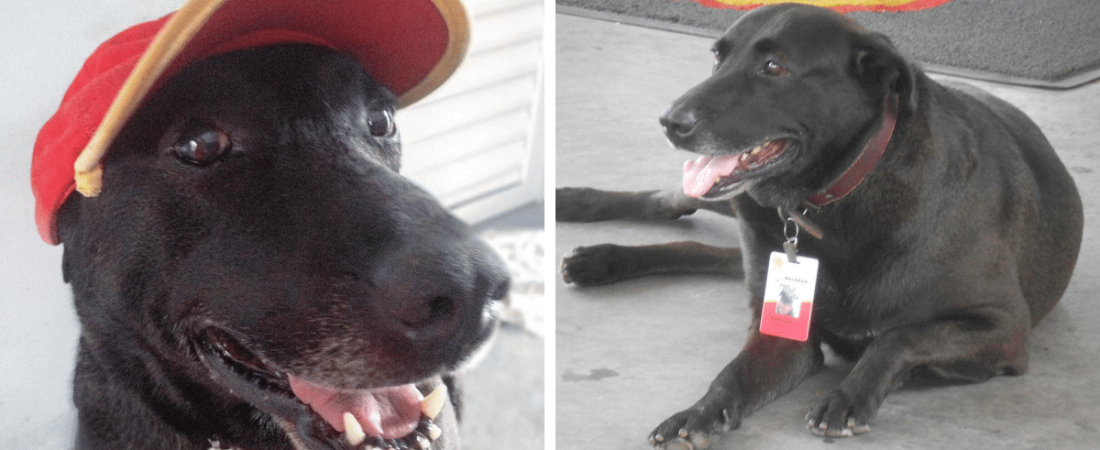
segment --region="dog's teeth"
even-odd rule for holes
[[[438,439],[442,435],[442,431],[440,427],[433,423],[429,423],[426,428],[427,433],[429,438],[433,441]]]
[[[440,384],[431,393],[424,397],[421,403],[421,412],[427,417],[434,420],[439,414],[443,407],[448,395],[446,385]]]
[[[366,435],[361,425],[355,417],[349,412],[345,412],[343,416],[345,431],[345,436],[347,440],[352,446],[356,446],[365,441]]]
[[[752,149],[750,153],[751,155],[755,155],[762,151],[762,146],[756,146],[756,147]]]
[[[420,450],[429,450],[431,447],[431,443],[426,437],[419,435],[415,435],[415,439],[417,446]]]

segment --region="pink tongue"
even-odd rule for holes
[[[368,390],[340,390],[321,386],[290,376],[289,380],[291,389],[297,398],[307,404],[329,424],[339,432],[344,432],[343,414],[349,411],[358,421],[367,435],[390,439],[402,438],[412,432],[418,425],[421,412],[420,406],[423,396],[413,384],[394,387]]]
[[[685,161],[683,168],[683,189],[685,194],[690,197],[697,198],[707,193],[714,185],[718,177],[730,175],[736,168],[742,155],[738,154],[726,156],[716,157],[703,155],[694,161]]]

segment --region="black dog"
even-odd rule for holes
[[[653,192],[632,194],[567,188],[558,191],[558,216],[578,220],[680,216],[700,207],[738,215],[743,249],[716,249],[693,243],[640,247],[599,246],[577,249],[562,261],[563,278],[584,286],[669,270],[708,270],[736,274],[742,257],[755,321],[743,351],[718,375],[700,401],[658,425],[649,438],[658,448],[702,448],[757,409],[791,389],[823,366],[822,342],[857,362],[844,382],[812,408],[807,418],[814,434],[833,437],[867,432],[884,398],[910,376],[920,374],[976,382],[1001,374],[1022,374],[1028,369],[1029,330],[1051,310],[1064,292],[1076,262],[1082,231],[1082,207],[1075,185],[1037,126],[1011,105],[974,89],[939,85],[901,56],[888,40],[829,10],[799,5],[762,7],[742,17],[714,44],[715,74],[677,99],[660,119],[673,146],[707,156],[685,166],[685,191],[699,199]],[[819,259],[810,338],[804,342],[769,336],[759,331],[769,259],[795,231],[788,219],[801,226],[796,255]]]
[[[393,118],[395,98],[352,59],[319,46],[288,44],[229,53],[195,63],[170,80],[128,123],[107,156],[104,195],[94,198],[71,196],[59,216],[59,233],[64,243],[64,277],[72,286],[82,327],[74,397],[79,410],[78,449],[241,449],[456,448],[454,409],[446,408],[433,425],[421,418],[418,389],[434,389],[488,340],[496,324],[490,306],[507,291],[508,279],[498,258],[426,193],[398,174],[401,150]],[[351,447],[340,433],[341,407],[377,414],[365,424],[367,442]]]

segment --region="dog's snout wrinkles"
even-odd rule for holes
[[[698,122],[697,117],[693,110],[680,108],[674,106],[666,109],[659,119],[660,123],[664,129],[667,136],[671,139],[686,138],[693,134]]]

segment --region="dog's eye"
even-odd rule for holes
[[[184,162],[196,165],[207,165],[213,163],[224,154],[231,147],[231,140],[227,134],[219,130],[204,126],[200,126],[193,129],[184,134],[177,142],[174,148],[175,155]]]
[[[765,63],[763,70],[767,75],[774,76],[782,76],[787,74],[788,70],[783,66],[772,60],[770,60]]]
[[[394,135],[396,131],[396,127],[392,113],[388,110],[373,110],[367,113],[367,124],[372,136],[379,137],[390,137]]]

